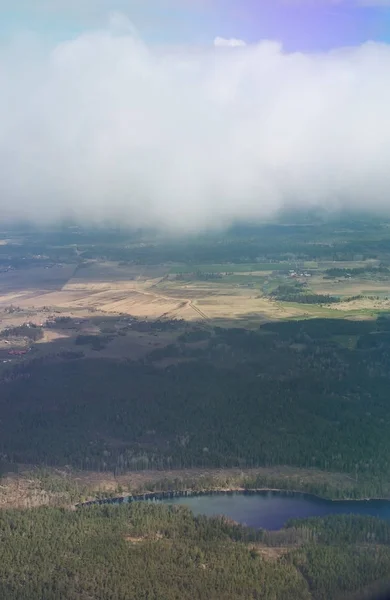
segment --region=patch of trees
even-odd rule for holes
[[[60,317],[55,317],[54,319],[46,321],[46,327],[53,329],[73,328],[74,326],[74,320],[70,317],[66,316],[62,316]]]
[[[23,310],[23,309],[17,306],[11,305],[6,307],[5,306],[4,311],[5,313],[12,314],[16,312],[22,312]]]
[[[292,285],[286,284],[279,285],[274,291],[270,293],[270,296],[278,301],[293,302],[305,304],[328,304],[340,302],[340,298],[326,294],[317,294],[310,292],[304,284],[296,283]]]
[[[368,266],[348,269],[344,268],[331,268],[324,271],[324,277],[329,279],[338,278],[358,277],[359,276],[367,273],[372,275],[383,274],[390,274],[390,269],[384,265],[376,266],[366,265]]]
[[[367,298],[369,298],[369,296],[361,295],[363,294],[359,294],[357,295],[351,296],[344,298],[343,297],[343,302],[352,302],[357,300],[361,300]]]
[[[22,324],[24,325],[8,328],[4,330],[0,333],[0,337],[6,339],[14,337],[20,337],[27,338],[32,341],[37,341],[43,338],[43,331],[42,327],[39,327],[34,324]]]

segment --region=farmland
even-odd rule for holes
[[[383,227],[382,238],[378,239],[378,230],[373,228],[368,250],[364,236],[361,249],[347,250],[345,239],[341,245],[338,230],[323,226],[315,231],[325,238],[322,244],[311,244],[314,233],[309,227],[264,227],[257,233],[233,234],[222,240],[217,235],[196,240],[169,242],[165,240],[133,239],[130,233],[113,234],[83,231],[39,232],[34,233],[6,232],[0,249],[0,331],[30,323],[42,327],[43,338],[32,343],[22,338],[0,339],[0,354],[4,360],[14,363],[22,360],[9,354],[12,349],[18,352],[33,349],[35,358],[48,352],[66,352],[72,349],[77,335],[104,335],[104,331],[111,328],[111,337],[106,336],[98,355],[119,358],[140,358],[152,348],[164,347],[172,342],[172,332],[131,331],[121,332],[128,319],[177,322],[179,329],[199,325],[207,328],[215,326],[257,328],[266,321],[310,318],[371,319],[390,310],[390,260],[384,242],[388,235],[388,227]],[[70,319],[73,327],[51,328],[44,325],[58,318]],[[345,235],[356,239],[362,233],[358,227]],[[85,356],[93,356],[97,353],[87,345],[82,349]],[[374,254],[370,245],[375,243],[379,248]],[[347,244],[354,247],[355,243],[351,238]],[[224,258],[219,263],[214,257]]]
[[[0,312],[11,305],[20,308],[19,312],[2,316],[4,325],[20,324],[27,315],[42,321],[48,312],[81,319],[97,312],[101,315],[127,315],[142,319],[182,319],[188,322],[205,321],[232,324],[237,320],[243,325],[254,327],[267,320],[323,316],[366,318],[390,309],[390,254],[387,249],[388,229],[387,224],[366,225],[359,222],[343,227],[339,223],[305,226],[272,225],[246,230],[234,231],[226,235],[216,234],[174,241],[147,235],[134,235],[129,232],[89,231],[78,228],[58,231],[34,232],[4,231],[0,255]],[[327,296],[338,299],[335,303],[326,303]],[[314,303],[308,304],[306,299],[310,294]],[[278,289],[284,289],[284,294],[277,294]],[[334,271],[340,276],[328,276]]]
[[[34,272],[35,286],[22,289],[24,272],[18,273],[17,291],[4,288],[0,300],[0,311],[2,310],[2,326],[20,325],[27,320],[41,322],[52,315],[60,315],[84,320],[94,316],[122,316],[127,315],[141,319],[182,319],[188,322],[223,322],[226,326],[238,320],[244,325],[255,326],[270,319],[286,319],[291,317],[320,316],[326,311],[337,314],[344,305],[329,308],[296,305],[286,302],[278,302],[267,296],[262,286],[263,278],[237,275],[237,279],[223,281],[176,281],[167,276],[157,277],[141,272],[127,273],[125,268],[121,270],[121,280],[116,279],[117,264],[91,263],[65,281],[40,281],[38,268]],[[363,308],[385,309],[388,301],[384,300],[367,300]],[[358,314],[363,307],[361,300],[356,307],[350,304],[346,308]],[[18,310],[14,312],[4,312],[9,306],[17,306]]]

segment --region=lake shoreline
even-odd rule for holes
[[[182,508],[191,512],[195,517],[203,515],[209,518],[221,519],[236,523],[241,526],[268,531],[276,531],[285,528],[290,520],[304,520],[312,518],[323,518],[333,515],[344,515],[372,517],[390,521],[390,500],[333,500],[322,498],[318,495],[298,491],[282,490],[275,488],[257,488],[247,489],[234,486],[230,488],[198,491],[194,489],[178,491],[157,491],[131,495],[125,494],[120,496],[97,499],[78,504],[75,509],[106,506],[115,507],[122,504],[143,503],[148,503],[152,505],[169,507],[173,510]]]
[[[263,492],[307,494],[322,500],[345,501],[390,500],[390,484],[363,480],[358,481],[349,474],[331,472],[310,468],[300,468],[288,466],[241,468],[242,467],[159,469],[135,470],[118,473],[111,471],[90,471],[75,469],[68,467],[51,467],[19,465],[17,471],[6,470],[1,478],[0,495],[0,510],[10,508],[27,508],[33,506],[53,505],[72,509],[92,501],[119,499],[129,496],[142,496],[155,493],[182,494],[228,493]]]
[[[143,501],[164,499],[171,498],[180,498],[204,496],[242,494],[245,495],[250,495],[270,493],[310,497],[318,500],[335,503],[346,502],[390,502],[390,498],[371,497],[361,498],[340,498],[334,499],[317,494],[300,490],[293,490],[282,488],[246,488],[238,486],[227,488],[194,489],[174,490],[146,491],[143,493],[138,493],[134,494],[126,493],[116,495],[111,497],[95,498],[82,502],[76,503],[72,508],[81,508],[96,505],[122,503],[126,500],[130,503],[136,501]]]

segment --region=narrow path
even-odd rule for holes
[[[192,301],[189,301],[189,306],[203,318],[201,319],[207,320],[205,321],[210,321],[209,317],[202,311],[198,307],[194,305]]]

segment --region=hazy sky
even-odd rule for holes
[[[257,219],[270,216],[285,205],[390,208],[388,196],[390,180],[390,123],[388,119],[390,100],[390,8],[386,2],[272,0],[116,0],[20,0],[12,3],[0,0],[0,130],[0,215],[21,214],[45,221],[68,213],[98,219],[113,215],[132,224],[192,229],[229,224],[238,218]]]
[[[0,31],[5,35],[11,35],[15,30],[29,28],[49,37],[66,39],[69,35],[104,25],[110,12],[120,12],[128,17],[134,23],[147,43],[206,43],[216,36],[245,38],[248,42],[257,42],[263,38],[280,40],[287,50],[325,50],[333,47],[359,44],[369,40],[390,41],[389,0],[11,0],[0,0]]]

